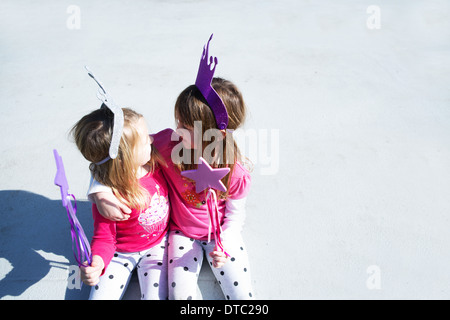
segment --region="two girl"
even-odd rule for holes
[[[220,286],[226,299],[253,299],[253,294],[247,252],[240,233],[245,219],[245,200],[250,188],[250,173],[244,168],[239,150],[232,136],[232,131],[238,129],[245,121],[246,109],[242,95],[236,86],[229,81],[214,77],[211,84],[226,106],[229,121],[227,130],[220,130],[219,137],[212,143],[220,148],[208,148],[210,154],[204,154],[210,142],[196,143],[194,138],[196,122],[201,124],[201,138],[207,130],[217,129],[214,114],[195,85],[189,86],[179,96],[175,105],[175,118],[177,122],[177,131],[166,129],[152,136],[153,144],[167,165],[160,167],[167,182],[171,208],[170,229],[168,243],[168,279],[169,299],[196,299],[197,281],[202,264],[205,255]],[[195,156],[199,151],[212,167],[230,167],[230,173],[221,180],[227,188],[227,192],[218,194],[219,217],[222,228],[222,242],[230,257],[226,256],[223,252],[215,250],[215,238],[208,242],[209,224],[205,193],[196,194],[195,189],[195,182],[181,176],[181,171],[197,168]],[[128,218],[129,211],[103,180],[95,179],[101,183],[95,182],[89,192],[96,203],[99,213],[107,219],[117,220],[132,219],[133,214]],[[123,215],[121,208],[128,214]]]

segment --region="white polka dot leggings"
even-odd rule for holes
[[[246,300],[253,299],[253,294],[247,253],[241,237],[232,242],[224,242],[225,249],[231,256],[222,268],[214,268],[212,265],[212,259],[209,255],[210,252],[214,251],[215,243],[214,239],[210,242],[191,239],[187,237],[180,231],[169,231],[168,257],[169,259],[168,269],[169,299],[174,300],[187,300],[196,299],[198,277],[200,272],[203,260],[203,256],[206,255],[209,264],[227,300]]]
[[[140,286],[142,300],[166,300],[168,296],[167,271],[167,235],[161,242],[148,250],[134,253],[124,253],[116,252],[105,272],[100,278],[100,282],[91,288],[89,300],[118,300],[122,298],[127,287],[133,271],[136,267]]]

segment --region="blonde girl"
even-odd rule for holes
[[[168,187],[160,169],[158,152],[152,148],[145,119],[141,115],[130,109],[123,108],[123,131],[120,141],[117,158],[111,160],[108,156],[113,130],[114,114],[104,103],[101,108],[90,113],[77,122],[71,131],[78,148],[85,158],[91,162],[90,170],[95,179],[111,189],[117,201],[130,208],[128,219],[123,221],[112,221],[101,216],[96,205],[93,205],[94,233],[92,240],[92,262],[90,266],[81,267],[81,278],[85,284],[92,286],[90,299],[120,299],[125,291],[133,270],[137,267],[142,299],[168,299],[167,272],[167,236],[169,216]]]

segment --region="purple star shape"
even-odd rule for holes
[[[199,159],[198,167],[196,170],[192,170],[182,171],[181,175],[191,179],[196,182],[196,193],[199,193],[209,187],[215,189],[225,192],[228,190],[220,180],[230,172],[230,168],[221,168],[213,169],[201,156]]]

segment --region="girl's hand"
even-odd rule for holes
[[[92,195],[95,201],[98,210],[101,215],[105,218],[114,221],[121,221],[126,220],[130,217],[131,209],[118,200],[114,194],[106,192],[99,192]]]
[[[103,259],[99,256],[95,254],[92,258],[92,262],[90,266],[81,266],[80,269],[80,275],[81,279],[86,285],[93,286],[97,284],[98,284],[100,276],[104,268],[104,263]]]
[[[227,257],[224,252],[218,251],[214,251],[209,254],[212,259],[213,257],[213,266],[216,268],[220,268],[224,266],[227,261]]]

